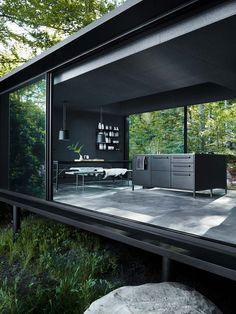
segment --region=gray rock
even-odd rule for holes
[[[222,313],[214,304],[198,292],[187,286],[177,283],[170,283],[145,284],[138,286],[127,286],[116,289],[103,297],[93,302],[84,314],[161,314],[218,314]]]

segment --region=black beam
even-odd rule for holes
[[[124,160],[129,160],[129,116],[125,116],[124,119]]]
[[[17,235],[17,234],[20,228],[20,208],[15,205],[13,205],[13,240],[15,243]]]
[[[188,144],[187,146],[188,136],[187,122],[188,116],[188,106],[184,106],[184,153],[187,153],[188,151]]]
[[[0,190],[0,201],[28,210],[42,216],[98,234],[102,236],[110,238],[165,257],[175,261],[189,265],[236,281],[236,256],[235,254],[236,246],[205,238],[187,234],[165,228],[153,226],[144,223],[140,223],[123,218],[86,210],[82,208],[55,202],[51,202],[22,194],[5,190]],[[168,261],[165,260],[165,269],[168,269]]]

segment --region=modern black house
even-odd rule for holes
[[[234,38],[236,26],[236,1],[167,0],[129,0],[124,4],[0,79],[0,200],[13,206],[15,232],[19,226],[19,210],[23,208],[38,214],[163,256],[163,278],[167,279],[170,260],[187,264],[231,279],[236,281],[236,194],[233,173],[229,174],[228,153],[232,157],[236,152],[236,128],[233,113],[236,106],[236,44]],[[227,147],[227,153],[213,147],[207,128],[198,123],[199,134],[192,130],[198,117],[202,115],[206,121],[212,121],[212,115],[217,116],[218,110],[224,110],[233,123],[225,122],[223,127],[227,132],[227,141],[218,139],[217,145]],[[208,141],[198,149],[194,139],[204,133]],[[157,133],[151,136],[147,125],[156,122]],[[205,103],[222,103],[209,107],[209,111],[204,111]],[[163,126],[162,131],[158,128],[164,120]],[[140,131],[144,135],[137,140]],[[234,158],[230,164],[234,168]]]

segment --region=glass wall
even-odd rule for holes
[[[44,198],[45,196],[45,138],[46,130],[45,126],[46,112],[46,81],[44,77],[9,94],[10,129],[10,140],[9,183],[9,189],[13,191]]]
[[[203,104],[199,105],[189,106],[188,109],[188,150],[192,152],[196,152],[200,153],[205,152],[210,152],[228,154],[235,154],[236,150],[236,100],[230,100],[228,101],[216,102]]]
[[[228,100],[226,101],[222,101],[190,106],[188,108],[188,123],[187,121],[188,129],[188,142],[187,144],[189,152],[204,153],[218,153],[227,155],[228,163],[228,181],[229,187],[236,187],[236,114],[236,100]]]
[[[184,153],[184,107],[180,108],[176,108],[156,111],[139,114],[130,115],[129,120],[129,155],[130,159],[137,154],[147,154],[170,153]]]

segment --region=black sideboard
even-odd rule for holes
[[[215,154],[158,154],[156,155],[138,155],[133,158],[133,185],[140,185],[147,188],[150,187],[159,187],[191,191],[195,197],[196,191],[205,190],[209,189],[212,196],[213,189],[218,188],[223,188],[227,194],[226,158],[227,156]]]

